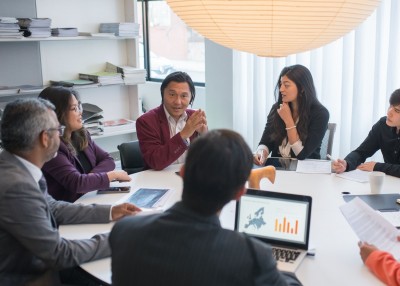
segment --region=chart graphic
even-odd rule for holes
[[[283,220],[279,221],[279,220],[277,217],[275,220],[274,230],[275,232],[286,233],[297,235],[298,233],[299,222],[298,219],[297,219],[293,221],[292,219],[292,223],[285,217],[283,217]]]

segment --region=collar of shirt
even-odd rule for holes
[[[185,112],[184,112],[177,122],[169,113],[166,109],[164,105],[163,106],[164,110],[167,118],[170,131],[170,137],[172,137],[182,130],[184,127],[186,123],[188,116],[185,110]]]
[[[43,175],[43,174],[40,168],[28,161],[14,154],[13,154],[28,170],[36,182],[40,182],[39,181]]]

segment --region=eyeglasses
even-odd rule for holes
[[[71,107],[70,111],[73,111],[77,113],[81,113],[83,110],[82,104],[80,102],[79,104],[72,107]]]
[[[46,130],[46,132],[53,131],[58,131],[59,135],[62,136],[63,136],[65,128],[65,126],[60,126],[56,128],[50,128]]]

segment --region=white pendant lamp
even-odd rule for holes
[[[291,0],[263,0],[257,1],[245,0],[239,1],[233,0],[166,0],[170,7],[186,24],[207,38],[226,47],[255,54],[260,56],[275,57],[281,57],[318,48],[339,38],[355,28],[373,12],[380,2],[379,0]]]

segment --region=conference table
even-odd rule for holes
[[[306,257],[296,272],[297,277],[305,285],[361,285],[365,286],[372,285],[383,285],[364,265],[359,254],[359,249],[357,245],[358,239],[338,207],[344,204],[343,193],[349,193],[353,195],[370,194],[370,188],[369,183],[361,183],[341,178],[333,174],[307,174],[290,171],[277,171],[275,183],[273,184],[266,179],[262,179],[260,189],[278,192],[308,195],[313,197],[310,238],[310,249],[315,249],[315,255]],[[76,203],[89,204],[93,203],[104,204],[115,204],[123,202],[134,192],[140,188],[168,188],[173,190],[161,208],[165,210],[181,199],[182,190],[182,178],[175,173],[180,170],[180,165],[172,165],[161,171],[148,170],[131,175],[132,179],[130,193],[120,194],[105,194],[99,195],[95,192],[88,193],[81,197]],[[107,224],[73,225],[60,226],[60,231],[62,236],[69,239],[75,239],[88,238],[97,233],[107,232],[111,230],[113,223]],[[80,267],[103,282],[111,284],[111,259],[107,258],[84,264]],[[234,229],[235,202],[230,202],[222,211],[220,217],[223,228]],[[386,176],[383,187],[382,193],[396,193],[400,182],[399,178]]]

